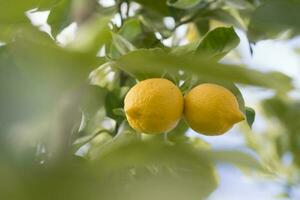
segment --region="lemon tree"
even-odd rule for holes
[[[299,35],[300,2],[296,0],[114,0],[25,0],[0,1],[0,199],[17,200],[74,200],[89,199],[121,200],[179,199],[197,200],[209,198],[219,186],[220,180],[215,163],[228,163],[252,174],[265,175],[270,178],[281,178],[283,191],[279,196],[291,198],[291,191],[300,181],[299,173],[300,166],[299,101],[293,96],[295,80],[280,72],[254,69],[243,62],[237,51],[240,40],[240,31],[245,34],[249,43],[249,53],[253,54],[255,44],[264,39],[292,38]],[[241,128],[240,134],[244,137],[247,148],[252,150],[253,154],[225,149],[214,150],[204,137],[191,136],[192,130],[213,137],[217,135],[220,141],[233,126]],[[258,111],[248,106],[248,99],[243,97],[240,88],[258,88],[263,91],[271,91],[272,96],[262,101]],[[265,115],[266,130],[257,135],[251,127],[255,121],[256,112]],[[287,156],[291,159],[289,163],[284,162]]]

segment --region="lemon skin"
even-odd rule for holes
[[[167,132],[171,130],[176,126],[182,115],[183,111],[184,101],[183,96],[179,88],[170,81],[166,79],[160,78],[152,78],[140,82],[130,89],[125,98],[124,103],[124,108],[127,119],[131,127],[139,132],[150,134],[157,134]]]
[[[184,115],[187,122],[192,129],[197,132],[202,134],[211,136],[216,135],[221,135],[227,132],[234,124],[239,122],[245,119],[244,115],[239,109],[238,101],[232,92],[227,89],[219,85],[207,83],[197,86],[187,93],[185,97]]]

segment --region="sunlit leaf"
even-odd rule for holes
[[[167,69],[169,73],[177,74],[179,70],[189,71],[198,75],[200,79],[210,81],[226,81],[246,84],[267,87],[276,89],[282,91],[286,91],[291,89],[291,83],[286,76],[283,75],[274,77],[271,73],[265,73],[250,69],[244,68],[239,66],[214,63],[193,55],[188,56],[184,55],[180,56],[178,55],[174,56],[166,53],[159,49],[155,49],[151,50],[141,50],[133,51],[121,57],[115,64],[115,66],[127,72],[138,79],[143,79],[149,77],[160,77]],[[145,73],[145,69],[147,69],[147,73]]]
[[[239,38],[232,27],[229,28],[221,27],[213,30],[207,33],[207,34],[201,42],[196,51],[199,55],[203,56],[203,57],[216,59],[218,60],[224,56],[231,50],[236,47],[239,43]]]

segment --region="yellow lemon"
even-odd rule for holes
[[[192,129],[197,132],[207,135],[221,135],[228,131],[234,124],[243,120],[244,120],[244,115],[239,109],[238,103],[236,97],[227,89],[219,85],[206,83],[207,84],[201,84],[192,89],[185,97],[185,107],[184,113],[186,120]]]
[[[183,97],[179,88],[175,86],[172,82],[166,79],[160,78],[152,78],[140,82],[130,89],[125,98],[124,104],[124,108],[127,119],[131,127],[140,132],[151,134],[156,134],[165,132],[169,131],[174,128],[181,117],[183,112],[183,108],[184,102]]]

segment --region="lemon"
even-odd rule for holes
[[[219,85],[206,83],[207,84],[201,84],[192,89],[185,97],[185,106],[184,115],[187,122],[194,131],[207,135],[221,135],[228,131],[234,124],[243,120],[244,120],[244,115],[239,109],[238,103],[236,97],[227,89]]]
[[[152,78],[140,82],[130,89],[125,98],[124,103],[124,108],[127,119],[131,127],[136,130],[140,132],[151,134],[156,134],[160,133],[167,132],[174,128],[177,124],[182,115],[184,102],[183,97],[179,88],[175,86],[172,82],[166,79],[160,78]]]

